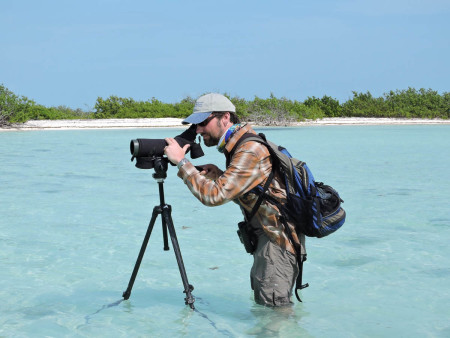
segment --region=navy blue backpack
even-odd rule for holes
[[[279,151],[287,157],[293,170],[284,175],[286,187],[289,192],[287,196],[288,202],[284,208],[289,217],[296,225],[297,230],[307,236],[320,238],[329,235],[338,229],[344,224],[346,216],[345,210],[341,206],[342,200],[337,191],[330,186],[320,182],[316,182],[312,173],[306,163],[293,158],[285,148],[279,147]],[[286,172],[285,168],[282,172]]]
[[[274,171],[278,171],[285,182],[287,193],[287,204],[280,207],[284,217],[296,225],[296,229],[299,233],[303,233],[307,236],[320,238],[329,235],[338,229],[344,224],[346,215],[345,210],[340,206],[343,202],[337,191],[330,186],[326,185],[321,182],[316,182],[312,173],[306,163],[292,157],[290,153],[283,147],[266,140],[265,135],[261,133],[258,135],[248,133],[243,135],[234,148],[227,156],[230,159],[238,145],[245,141],[255,141],[264,144],[268,149],[272,157]],[[262,187],[258,187],[258,196],[265,193]]]

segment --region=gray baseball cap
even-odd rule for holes
[[[229,99],[223,95],[216,93],[209,93],[198,98],[195,104],[192,114],[184,120],[183,119],[182,124],[198,124],[204,121],[210,116],[212,112],[234,112],[236,111],[235,107]]]

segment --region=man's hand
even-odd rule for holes
[[[164,152],[167,157],[169,161],[176,165],[184,158],[187,151],[190,146],[191,145],[187,144],[182,148],[180,146],[177,141],[173,138],[166,138],[165,140],[168,145],[164,148]]]
[[[202,169],[199,173],[209,179],[214,180],[221,176],[223,173],[223,171],[213,164],[208,164],[204,165],[201,165]]]

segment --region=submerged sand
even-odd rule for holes
[[[185,128],[181,123],[182,119],[174,118],[142,118],[140,119],[100,119],[96,120],[92,119],[80,120],[32,120],[22,124],[17,124],[12,126],[0,128],[0,131],[42,130],[46,129],[55,130],[80,129],[102,129],[106,128],[110,129],[131,128],[159,128],[176,127]],[[331,125],[393,125],[432,124],[450,124],[450,120],[436,119],[410,119],[388,118],[360,118],[352,117],[350,118],[326,118],[318,120],[309,120],[292,124],[291,126]],[[251,124],[257,125],[256,122]]]

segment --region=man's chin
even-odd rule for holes
[[[216,145],[217,144],[215,144],[208,142],[204,142],[205,146],[210,147],[212,147]]]
[[[204,141],[205,146],[210,147],[215,146],[219,143],[218,142],[217,140],[209,139],[209,138],[207,139],[203,138],[203,143]]]

